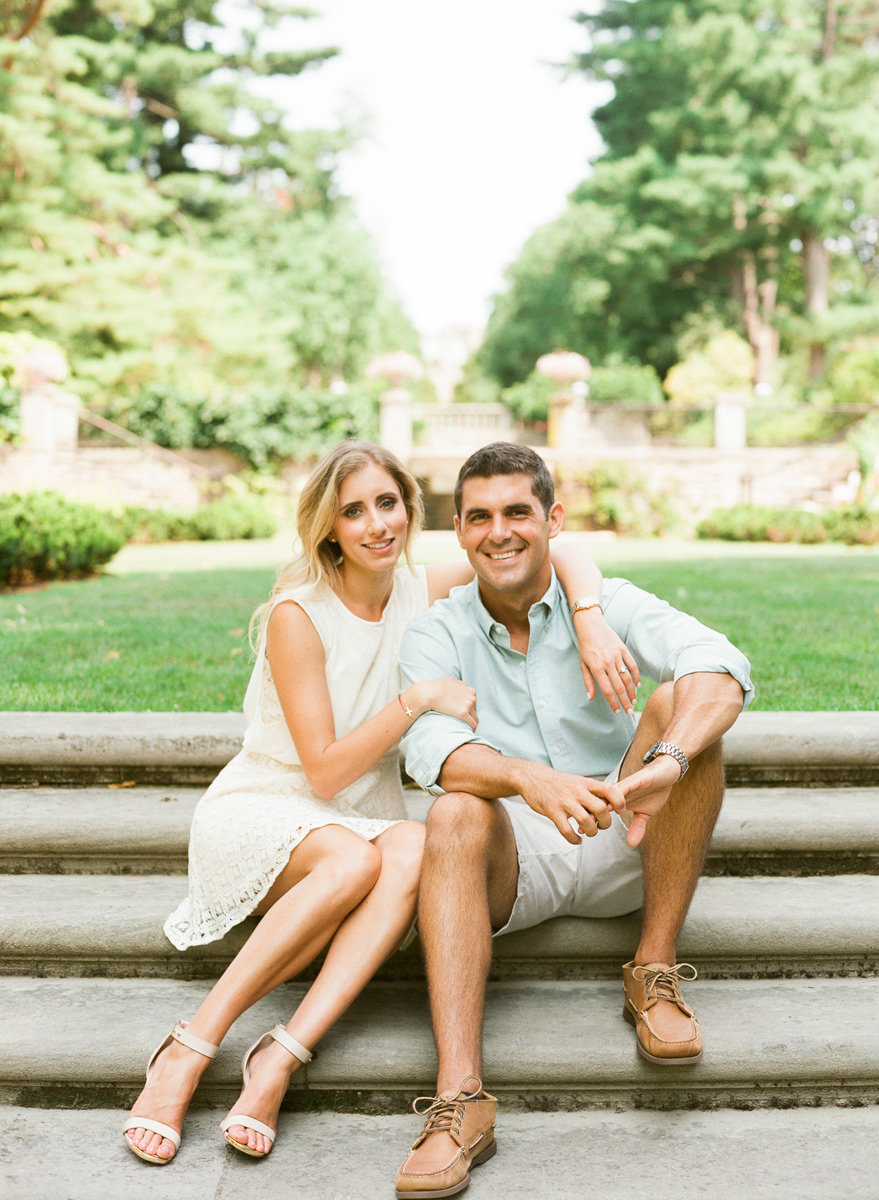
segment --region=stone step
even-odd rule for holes
[[[134,781],[139,784],[207,784],[240,747],[245,721],[240,713],[80,713],[0,712],[0,785]],[[749,712],[744,713],[724,739],[728,776],[731,785],[832,785],[867,786],[879,784],[879,711],[845,712]]]
[[[802,1108],[797,1110],[510,1112],[501,1106],[497,1124],[498,1153],[490,1162],[474,1170],[469,1200],[570,1200],[574,1197],[626,1200],[642,1195],[659,1200],[702,1200],[715,1195],[735,1200],[773,1200],[794,1196],[802,1200],[875,1200],[879,1175],[879,1106]],[[64,1111],[2,1106],[0,1112],[5,1157],[0,1162],[0,1194],[6,1200],[104,1200],[131,1195],[139,1200],[202,1197],[218,1200],[273,1200],[293,1194],[304,1200],[391,1200],[395,1173],[422,1123],[413,1114],[384,1116],[330,1112],[281,1113],[275,1152],[258,1165],[226,1148],[217,1129],[221,1111],[192,1110],[185,1121],[183,1144],[172,1172],[148,1167],[126,1151],[120,1132],[123,1112],[110,1108]]]
[[[124,874],[186,873],[188,838],[192,815],[203,788],[181,786],[116,788],[105,785],[77,787],[48,786],[0,789],[0,871],[7,873],[43,873],[56,874],[89,873]]]
[[[164,938],[162,923],[184,893],[184,879],[170,876],[79,876],[11,875],[0,878],[0,972],[5,975],[205,978],[220,974],[254,926],[249,918],[220,941],[180,953]],[[718,877],[702,880],[679,941],[679,958],[695,962],[704,975],[754,976],[863,974],[879,968],[879,876],[849,875],[823,878],[756,877]],[[616,919],[562,918],[497,940],[493,970],[498,978],[591,978],[615,975],[638,941],[639,913]],[[416,945],[387,964],[384,978],[421,978],[422,968]]]
[[[804,874],[879,873],[879,787],[857,788],[834,787],[792,788],[780,787],[728,789],[712,839],[705,868],[705,873]]]
[[[240,749],[245,726],[241,712],[211,713],[159,713],[0,712],[0,786],[65,783],[118,783],[133,779],[140,784],[188,784],[205,786]]]
[[[686,1067],[662,1067],[643,1061],[635,1050],[634,1032],[621,1018],[622,990],[617,981],[508,981],[488,984],[485,1030],[485,1081],[509,1108],[707,1108],[827,1103],[874,1103],[879,1101],[879,979],[699,980],[686,991],[703,1024],[706,1048],[701,1063]],[[171,980],[35,979],[0,979],[0,1103],[68,1107],[130,1103],[142,1086],[145,1060],[176,1019],[192,1013],[206,992],[204,983]],[[315,1060],[296,1074],[286,1102],[292,1108],[400,1112],[411,1096],[432,1094],[435,1055],[423,986],[397,983],[368,988],[323,1040]],[[238,1020],[199,1088],[196,1103],[230,1104],[240,1089],[239,1060],[242,1052],[263,1030],[288,1019],[302,993],[302,985],[283,985]]]
[[[116,788],[106,786],[74,788],[48,787],[0,789],[0,871],[8,873],[88,873],[131,874],[186,873],[189,824],[202,789],[177,786]],[[706,861],[705,874],[871,873],[879,871],[879,788],[794,788],[778,787],[729,789]],[[409,816],[424,820],[431,799],[418,788],[405,790]]]

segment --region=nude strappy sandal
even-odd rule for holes
[[[311,1061],[313,1054],[287,1032],[284,1026],[278,1024],[254,1043],[245,1054],[242,1061],[242,1073],[245,1087],[250,1083],[250,1063],[253,1056],[270,1040],[275,1040],[304,1065]],[[265,1157],[270,1151],[257,1151],[229,1136],[227,1130],[234,1125],[253,1130],[269,1139],[271,1148],[276,1135],[276,1130],[248,1115],[236,1112],[231,1114],[221,1122],[220,1127],[228,1144],[243,1154],[258,1158]]]
[[[168,1158],[163,1158],[147,1153],[136,1146],[125,1136],[125,1141],[131,1151],[142,1160],[158,1165],[165,1165],[172,1161],[180,1147],[181,1136],[174,1128],[143,1116],[129,1116],[123,1128],[123,1136],[131,1129],[142,1128],[158,1134],[171,1141],[175,1149],[175,1154]],[[187,1032],[187,1022],[178,1021],[170,1033],[151,1056],[147,1065],[146,1076],[147,1083],[157,1058],[173,1039],[188,1048],[210,1059],[216,1057],[219,1047]]]

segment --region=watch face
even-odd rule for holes
[[[677,761],[680,768],[680,777],[682,778],[688,768],[689,764],[683,752],[677,747],[670,743],[659,741],[652,745],[642,760],[642,765],[646,765],[651,762],[660,754],[666,754],[672,757]]]

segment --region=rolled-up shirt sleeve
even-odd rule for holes
[[[726,637],[653,595],[622,579],[605,580],[602,597],[606,619],[625,643],[635,658],[641,671],[658,682],[676,681],[684,675],[701,672],[730,674],[741,685],[744,695],[744,708],[752,701],[755,691],[751,678],[749,661]]]
[[[416,720],[401,740],[407,774],[424,789],[436,795],[443,792],[437,781],[446,758],[460,746],[472,742],[489,745],[463,721],[430,710]],[[430,615],[411,627],[404,637],[400,653],[401,682],[404,689],[410,685],[425,680],[449,677],[463,678],[456,646],[447,629]]]

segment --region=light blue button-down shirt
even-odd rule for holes
[[[508,756],[542,762],[564,772],[592,777],[606,775],[618,764],[634,734],[636,721],[623,712],[615,716],[600,692],[589,702],[580,668],[577,641],[566,595],[553,572],[548,592],[529,611],[530,634],[527,655],[511,649],[508,629],[492,618],[481,601],[477,581],[453,590],[448,599],[439,601],[406,632],[401,649],[402,686],[426,679],[450,676],[462,679],[477,691],[478,728],[475,733],[462,721],[431,711],[416,720],[401,742],[409,775],[425,788],[439,794],[437,782],[444,761],[456,748],[470,742],[488,745]],[[601,599],[606,620],[629,648],[643,675],[662,683],[695,672],[727,672],[741,684],[747,705],[754,695],[748,660],[723,636],[624,579],[604,580]]]

